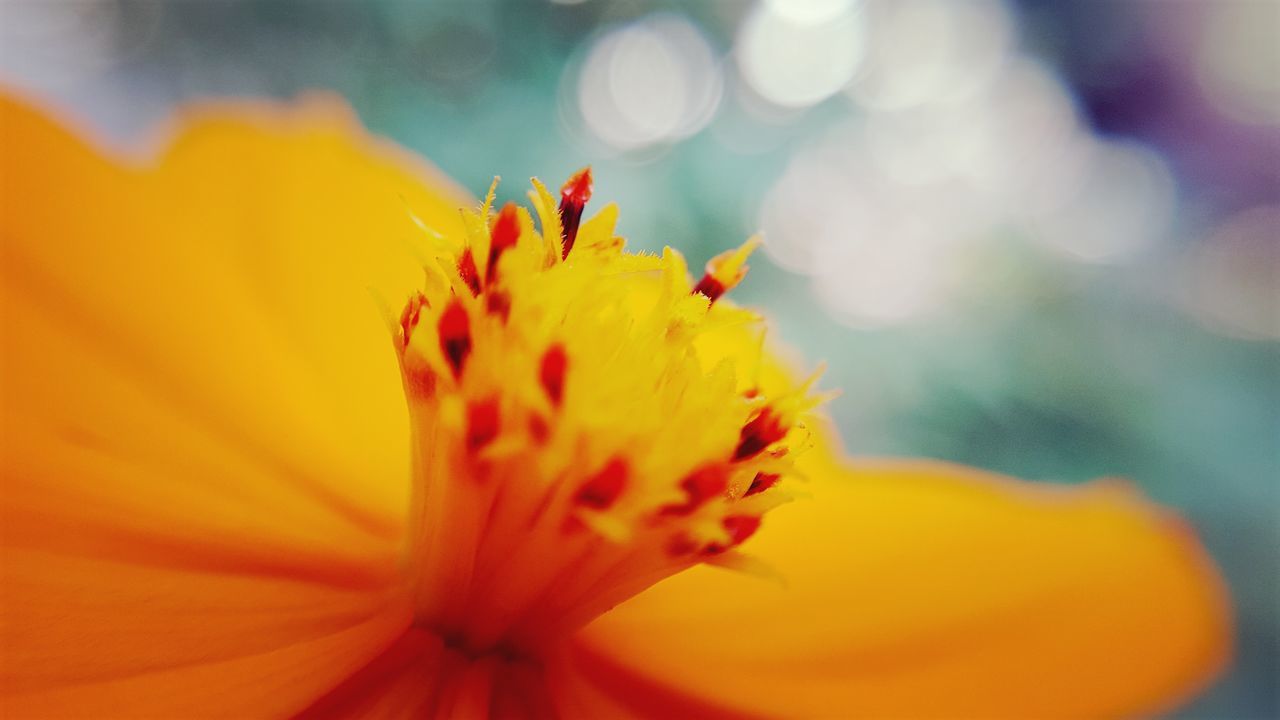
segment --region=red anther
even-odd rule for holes
[[[552,403],[558,406],[562,402],[565,375],[567,367],[567,356],[564,346],[557,343],[550,346],[543,355],[540,368],[540,381]]]
[[[689,501],[695,505],[700,505],[715,496],[723,493],[727,487],[728,481],[728,475],[725,468],[719,465],[710,465],[693,472],[682,481],[681,488],[686,491]]]
[[[561,188],[562,196],[559,207],[562,229],[562,259],[566,259],[575,242],[584,208],[592,193],[592,176],[590,167],[586,167],[574,174]]]
[[[726,489],[728,484],[728,474],[726,468],[720,465],[707,465],[686,476],[681,482],[680,487],[686,494],[686,499],[684,503],[677,505],[668,505],[661,508],[660,515],[689,515],[706,502],[712,498],[723,493]]]
[[[683,532],[670,538],[665,547],[666,552],[673,557],[677,557],[687,555],[697,550],[697,544]]]
[[[529,421],[529,431],[532,438],[539,444],[545,443],[550,436],[550,427],[547,420],[539,415],[535,414],[530,416]]]
[[[722,525],[729,535],[730,541],[728,546],[723,546],[717,543],[711,543],[703,549],[703,553],[712,555],[721,553],[731,547],[737,546],[753,535],[760,528],[761,520],[759,516],[740,515],[726,516],[722,521]]]
[[[485,280],[485,285],[492,285],[496,277],[497,266],[499,258],[503,252],[516,245],[520,232],[517,207],[514,203],[508,202],[500,211],[491,232],[491,241]]]
[[[757,472],[743,497],[754,495],[765,491],[776,485],[780,478],[780,474],[771,473]]]
[[[490,290],[487,296],[486,307],[488,313],[500,317],[504,323],[509,317],[511,305],[511,299],[508,293],[498,290]]]
[[[721,253],[710,260],[707,264],[705,273],[692,292],[706,296],[710,303],[714,303],[727,292],[738,285],[745,276],[748,268],[745,262],[753,250],[760,242],[758,238],[753,238],[737,248]]]
[[[583,483],[574,497],[575,503],[599,510],[605,510],[615,502],[625,488],[628,476],[628,467],[626,461],[620,458],[614,458],[606,464],[604,468]]]
[[[458,262],[458,270],[460,277],[465,284],[471,289],[473,296],[478,296],[481,291],[481,286],[479,277],[473,254],[470,248],[466,248]]]
[[[468,452],[474,453],[489,443],[497,437],[500,426],[500,418],[498,402],[496,397],[481,401],[472,403],[468,406],[467,421],[466,445]]]
[[[428,304],[425,297],[422,293],[417,293],[415,296],[411,297],[404,307],[399,321],[402,331],[402,347],[407,347],[410,341],[411,335],[418,324],[423,306]]]
[[[693,288],[693,293],[698,293],[707,297],[712,304],[725,293],[726,289],[723,284],[709,273],[704,275],[697,285]]]
[[[729,534],[733,545],[741,544],[755,533],[761,525],[761,517],[752,515],[736,515],[725,517],[722,522],[723,526]]]
[[[760,413],[742,428],[739,443],[734,452],[732,459],[738,461],[748,459],[758,454],[771,444],[779,440],[787,434],[787,428],[783,427],[779,418],[769,407],[765,407]]]
[[[455,298],[441,315],[438,325],[441,351],[452,369],[455,379],[460,379],[467,358],[471,350],[471,339],[468,314],[460,301]]]

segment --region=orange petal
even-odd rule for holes
[[[1,578],[5,592],[0,628],[4,648],[0,655],[0,704],[11,717],[214,717],[277,716],[295,713],[360,667],[404,630],[409,620],[407,605],[384,593],[242,571],[214,571],[89,558],[7,547]]]
[[[619,661],[610,650],[596,647],[591,643],[572,642],[544,660],[547,668],[545,680],[560,718],[606,718],[610,720],[670,718],[697,718],[701,720],[749,720],[766,717],[753,708],[725,703],[702,687],[682,687]]]
[[[1115,481],[1073,488],[1033,485],[939,462],[878,462],[812,484],[815,497],[775,510],[743,550],[778,569],[786,584],[702,566],[667,580],[599,619],[579,636],[580,650],[676,692],[703,696],[733,708],[775,716],[888,717],[1075,717],[1143,714],[1165,709],[1203,686],[1226,661],[1228,622],[1226,593],[1214,568],[1186,527]]]
[[[370,289],[395,302],[421,279],[409,244],[422,234],[413,214],[448,231],[466,197],[443,183],[422,184],[432,173],[362,135],[344,110],[320,100],[288,110],[240,106],[191,113],[160,158],[127,167],[109,160],[30,108],[0,97],[0,167],[4,167],[4,198],[0,205],[0,346],[4,347],[0,411],[0,532],[4,553],[3,601],[0,605],[0,682],[5,710],[15,716],[112,713],[155,716],[276,714],[297,711],[378,653],[409,621],[393,591],[407,484],[407,419],[391,340]]]
[[[416,220],[449,231],[459,224],[457,207],[470,201],[426,167],[362,134],[346,108],[320,97],[291,108],[249,105],[188,110],[160,158],[126,167],[108,160],[30,108],[0,98],[0,152],[6,178],[2,222],[4,242],[0,279],[8,296],[21,296],[47,323],[66,330],[92,356],[208,430],[279,465],[311,471],[308,493],[342,493],[351,478],[360,478],[359,497],[343,498],[367,511],[399,517],[407,489],[407,416],[391,341],[375,295],[383,296],[393,314],[422,277],[413,248],[425,238]],[[49,370],[15,384],[28,392],[5,405],[20,416],[34,405],[77,414],[93,406],[93,390],[71,376]],[[23,332],[6,321],[6,335]]]
[[[387,650],[297,716],[298,720],[323,720],[343,718],[519,718],[525,720],[553,720],[557,718],[698,718],[702,720],[744,720],[754,716],[725,710],[695,696],[684,694],[629,672],[581,648],[560,648],[535,660],[491,654],[480,657],[464,656],[427,631],[415,628],[405,633]]]

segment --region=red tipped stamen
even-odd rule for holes
[[[714,497],[723,494],[728,484],[728,476],[726,468],[720,465],[710,465],[699,469],[684,478],[681,482],[680,488],[686,493],[686,499],[684,503],[677,505],[667,505],[660,510],[661,515],[689,515],[706,502]]]
[[[520,232],[517,207],[514,203],[508,202],[501,210],[496,220],[491,233],[491,242],[485,279],[485,285],[492,285],[496,277],[497,266],[499,258],[503,252],[516,245]]]
[[[511,306],[511,298],[508,293],[498,290],[490,290],[487,296],[486,307],[488,313],[500,317],[504,323],[509,318]]]
[[[710,260],[707,264],[705,273],[692,291],[707,297],[710,303],[714,303],[727,292],[738,285],[744,278],[748,269],[746,261],[751,253],[759,244],[759,238],[753,238],[737,248],[721,253]]]
[[[474,257],[470,248],[466,248],[458,262],[458,271],[461,279],[470,289],[473,296],[478,296],[481,291],[481,286],[477,268]]]
[[[438,326],[441,350],[452,370],[455,379],[460,379],[467,358],[471,350],[471,339],[468,313],[459,301],[454,299],[441,315]]]
[[[550,436],[551,428],[546,419],[539,415],[535,414],[529,418],[529,432],[534,441],[540,444],[546,442]]]
[[[781,477],[779,474],[771,473],[757,472],[743,497],[751,496],[765,491],[775,486]]]
[[[668,554],[673,557],[678,557],[687,555],[699,549],[697,543],[686,534],[681,533],[672,537],[667,543],[665,549]]]
[[[709,273],[706,273],[701,279],[698,284],[694,287],[693,292],[701,294],[708,298],[712,304],[726,292],[725,286],[718,280]]]
[[[562,259],[566,259],[575,242],[584,208],[592,193],[592,177],[590,167],[586,167],[574,174],[561,188],[562,197],[559,207],[562,229]]]
[[[494,440],[498,434],[500,426],[500,419],[498,402],[496,398],[486,400],[474,403],[468,406],[466,444],[468,452],[473,453],[477,451]]]
[[[760,528],[761,520],[760,516],[728,516],[722,522],[722,526],[727,530],[734,545],[740,544],[752,536]]]
[[[754,457],[770,445],[784,437],[788,430],[783,426],[780,419],[769,407],[765,407],[757,416],[744,426],[740,434],[740,441],[734,452],[732,459],[736,462]]]
[[[730,539],[729,545],[725,546],[715,543],[708,545],[703,552],[707,554],[719,554],[732,547],[739,545],[753,535],[760,528],[761,518],[757,516],[735,515],[726,517],[722,521],[722,525],[729,535]]]
[[[703,468],[689,475],[681,483],[681,488],[686,492],[688,500],[695,507],[724,492],[728,483],[728,477],[725,467],[718,465],[712,465]]]
[[[626,462],[620,458],[614,458],[599,472],[583,483],[574,498],[576,503],[598,510],[605,510],[615,502],[625,488],[627,480],[628,470]]]
[[[412,333],[419,322],[422,308],[428,304],[424,295],[419,292],[407,302],[403,310],[399,321],[402,332],[402,347],[407,347],[410,341]]]
[[[540,381],[552,403],[558,406],[561,402],[563,395],[564,381],[567,364],[567,356],[563,345],[557,343],[549,347],[544,354],[541,362],[540,373]]]

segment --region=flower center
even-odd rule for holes
[[[470,652],[535,648],[574,629],[661,579],[703,561],[733,565],[734,547],[758,530],[763,513],[784,501],[793,452],[806,437],[800,417],[815,404],[805,385],[771,398],[760,389],[761,339],[758,317],[718,299],[743,278],[754,240],[713,260],[699,283],[691,284],[684,259],[668,248],[659,256],[626,253],[614,233],[615,207],[580,222],[591,191],[591,173],[585,169],[566,182],[559,205],[536,179],[530,197],[542,231],[527,210],[508,204],[492,217],[493,188],[479,211],[464,211],[466,237],[433,237],[422,291],[406,303],[395,332],[413,433],[413,482],[406,562],[420,624]]]

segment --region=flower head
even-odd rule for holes
[[[1203,684],[1225,660],[1226,603],[1214,570],[1184,527],[1115,481],[1075,489],[1045,488],[938,463],[843,460],[814,412],[819,398],[771,352],[756,317],[725,297],[743,277],[751,243],[721,255],[692,277],[678,253],[628,254],[614,233],[612,205],[589,217],[590,171],[573,176],[557,197],[535,181],[529,210],[472,201],[421,162],[368,138],[329,100],[292,109],[235,107],[191,113],[164,152],[140,166],[109,159],[35,111],[8,99],[1,104],[3,371],[0,520],[4,552],[0,620],[0,708],[11,717],[380,716],[384,717],[1095,716],[1157,711]]]
[[[792,455],[808,440],[801,418],[816,403],[802,387],[763,392],[759,378],[763,346],[725,341],[760,324],[755,316],[718,299],[742,278],[753,241],[712,261],[699,284],[692,284],[684,259],[670,247],[659,256],[627,253],[613,230],[613,208],[578,225],[592,185],[589,168],[566,182],[559,205],[537,180],[529,196],[542,232],[529,212],[510,203],[491,214],[493,190],[481,208],[463,211],[465,232],[453,237],[426,227],[424,287],[406,302],[392,330],[410,410],[413,456],[407,566],[420,622],[476,653],[498,647],[535,649],[572,631],[658,580],[703,561],[718,561],[755,532],[766,512],[786,498],[777,480],[793,473]]]

